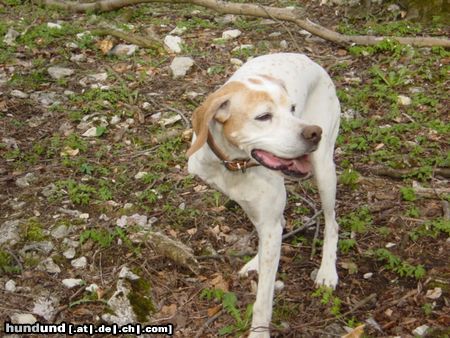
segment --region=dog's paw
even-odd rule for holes
[[[257,255],[254,257],[241,268],[239,272],[239,276],[242,277],[247,277],[249,272],[251,271],[255,271],[257,272],[259,271],[258,266],[259,268],[258,257]]]
[[[328,268],[320,268],[315,279],[315,284],[317,287],[324,286],[330,287],[333,289],[335,289],[338,283],[338,275],[335,266]]]

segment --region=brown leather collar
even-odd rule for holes
[[[232,171],[241,171],[245,174],[246,169],[252,167],[259,166],[259,164],[255,162],[250,162],[251,160],[250,158],[246,159],[238,159],[230,160],[216,144],[212,135],[208,129],[208,135],[207,142],[210,148],[216,156],[220,159],[227,170]]]

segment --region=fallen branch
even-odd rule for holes
[[[404,169],[395,169],[387,167],[381,166],[374,166],[372,167],[356,167],[357,170],[379,176],[384,176],[399,179],[401,179],[415,175],[420,168]],[[435,176],[441,176],[445,178],[450,178],[450,168],[433,168],[433,172]]]
[[[110,35],[118,38],[125,41],[143,48],[149,48],[158,49],[163,47],[160,41],[154,39],[150,39],[145,37],[117,30],[110,28],[99,28],[91,31],[92,34],[101,36],[105,36]]]
[[[445,199],[446,195],[450,195],[450,188],[426,188],[422,186],[417,182],[413,181],[412,187],[414,191],[415,194],[420,197],[429,198],[434,198]]]
[[[222,14],[229,14],[249,16],[280,20],[293,23],[307,31],[326,40],[331,41],[337,44],[346,46],[355,44],[360,45],[374,45],[386,39],[395,40],[402,44],[406,44],[419,47],[430,47],[435,46],[450,47],[450,40],[446,38],[424,37],[404,37],[382,36],[352,35],[344,35],[321,26],[307,19],[302,19],[305,15],[301,10],[297,9],[281,8],[242,3],[233,3],[215,0],[111,0],[102,0],[91,3],[81,3],[72,1],[44,0],[40,0],[43,4],[77,12],[105,12],[114,10],[143,3],[174,3],[198,5],[213,10]]]
[[[320,210],[310,218],[308,222],[304,225],[282,236],[282,239],[283,241],[288,238],[297,234],[298,233],[303,231],[309,227],[316,223],[316,218],[324,212],[321,210]]]
[[[204,331],[208,328],[209,324],[210,325],[224,313],[224,311],[223,309],[221,310],[213,316],[208,319],[202,326],[198,331],[196,335],[195,334],[195,338],[198,338],[202,336]]]

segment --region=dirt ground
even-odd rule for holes
[[[314,226],[284,240],[278,276],[286,286],[275,295],[272,325],[273,337],[340,337],[353,328],[365,324],[363,337],[413,337],[419,333],[415,329],[427,325],[427,337],[448,337],[450,333],[449,186],[449,52],[441,48],[410,48],[390,42],[371,47],[355,46],[345,48],[305,33],[292,24],[246,17],[224,17],[198,7],[160,4],[141,5],[103,14],[75,14],[10,0],[0,3],[0,230],[0,309],[1,322],[10,321],[14,314],[32,313],[40,323],[105,323],[105,314],[113,314],[110,300],[123,280],[131,291],[128,298],[138,321],[147,324],[173,323],[176,337],[243,336],[249,327],[248,305],[253,303],[256,274],[240,280],[236,272],[256,252],[257,240],[253,227],[239,206],[187,173],[185,153],[192,135],[186,119],[206,97],[236,70],[233,58],[246,62],[249,57],[281,51],[302,52],[323,66],[335,81],[342,107],[343,118],[335,156],[339,178],[336,212],[341,227],[338,260],[339,286],[333,293],[315,289],[311,274],[320,264],[322,226],[316,239]],[[309,19],[344,33],[448,36],[448,27],[438,18],[427,24],[401,21],[401,10],[387,11],[388,4],[374,5],[365,13],[333,6],[319,6],[319,1],[271,1],[272,6],[297,5],[305,9]],[[192,57],[195,63],[185,76],[173,79],[169,66],[176,55],[160,46],[141,48],[131,55],[112,55],[111,47],[129,41],[96,32],[99,26],[124,30],[129,36],[139,35],[163,40],[176,27],[187,27],[180,37],[184,40],[180,55]],[[321,208],[313,180],[301,182],[288,182],[287,233],[308,221]],[[147,235],[148,228],[192,249],[178,248],[181,258],[172,256]],[[70,69],[74,72],[56,79],[47,70],[54,65]],[[230,40],[221,39],[223,31],[239,28],[241,36]],[[11,44],[4,41],[10,27],[20,33]],[[118,277],[124,266],[140,279]],[[70,289],[61,282],[70,278],[83,280]],[[254,46],[247,49],[234,49],[247,44]]]

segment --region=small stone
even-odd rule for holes
[[[86,291],[91,292],[96,292],[99,288],[97,284],[93,283],[94,284],[91,284],[85,288]]]
[[[315,281],[318,273],[318,269],[316,268],[311,271],[310,276],[311,280]]]
[[[144,102],[142,105],[142,109],[147,110],[145,111],[150,111],[152,107],[152,105],[148,102]]]
[[[408,106],[411,105],[412,102],[411,98],[408,97],[404,95],[398,95],[397,100],[398,103],[404,106]]]
[[[169,34],[170,35],[180,35],[184,34],[187,30],[187,27],[177,27],[173,29]]]
[[[140,278],[140,277],[132,272],[128,267],[124,266],[119,273],[119,278],[125,278],[131,280],[136,280]]]
[[[108,221],[111,219],[105,214],[101,214],[99,217],[99,220]]]
[[[13,280],[8,280],[5,284],[5,290],[9,292],[15,292],[16,290],[16,282]]]
[[[275,291],[282,291],[280,290],[284,289],[285,285],[281,280],[276,280],[274,286]]]
[[[35,316],[31,314],[23,314],[17,313],[10,316],[11,322],[15,324],[34,324],[37,320]]]
[[[425,335],[429,328],[430,327],[426,325],[422,325],[414,329],[412,332],[415,335],[417,335],[421,337]]]
[[[84,219],[85,220],[89,219],[90,216],[89,213],[81,213],[79,216],[80,219]]]
[[[58,80],[59,79],[73,75],[75,71],[73,69],[55,66],[53,67],[49,67],[48,70],[49,75],[53,78]]]
[[[145,171],[140,171],[142,172],[139,172],[133,177],[138,180],[141,179],[149,173]]]
[[[133,203],[125,203],[123,207],[125,209],[131,209],[133,207]]]
[[[82,54],[78,54],[76,55],[72,55],[70,59],[70,61],[75,62],[82,62],[86,61],[87,58],[86,55]]]
[[[282,33],[280,32],[272,32],[274,33],[270,33],[269,36],[270,37],[278,37],[282,35]]]
[[[166,48],[169,52],[176,53],[181,53],[182,47],[182,40],[181,38],[177,36],[167,35],[164,39],[164,44]]]
[[[28,251],[37,251],[42,252],[47,255],[54,249],[54,244],[50,241],[40,241],[42,242],[38,242],[30,244],[25,245],[21,250],[21,253],[24,253]]]
[[[63,279],[62,281],[63,285],[70,289],[74,287],[82,285],[85,282],[81,279],[67,278],[69,279]]]
[[[4,37],[3,41],[6,45],[10,46],[14,46],[15,45],[15,41],[20,35],[20,33],[15,30],[11,28],[10,27]]]
[[[97,135],[97,127],[92,127],[90,128],[83,133],[82,136],[87,137],[96,137]]]
[[[369,273],[365,273],[363,276],[364,279],[370,279],[373,275],[373,273],[371,272],[367,272]]]
[[[140,48],[136,45],[132,44],[119,44],[115,46],[107,53],[118,56],[130,56],[136,53],[136,51]]]
[[[26,175],[17,179],[16,182],[15,182],[18,187],[23,188],[30,186],[30,182],[31,184],[34,180],[35,182],[36,176],[32,173],[27,173]]]
[[[159,112],[158,113],[152,114],[150,118],[153,122],[158,122],[161,118],[162,114]]]
[[[194,60],[190,57],[175,57],[172,62],[170,66],[170,69],[172,73],[174,79],[181,77],[184,77],[194,64]]]
[[[55,263],[51,257],[48,257],[48,258],[41,262],[41,268],[49,273],[54,273],[56,274],[61,272],[61,270],[59,266]]]
[[[74,268],[79,269],[85,268],[87,265],[87,261],[86,257],[82,256],[82,257],[75,259],[71,261],[71,264]]]
[[[288,47],[288,42],[286,40],[282,40],[281,42],[280,40],[280,47],[283,49],[287,49]]]
[[[238,19],[237,18],[235,15],[231,14],[227,14],[223,16],[215,16],[214,20],[218,23],[223,24],[229,24],[234,22]]]
[[[11,94],[11,96],[24,99],[28,98],[29,96],[28,94],[23,92],[19,90],[15,90],[17,89],[13,90],[12,90],[10,94]]]
[[[110,123],[111,125],[115,125],[119,123],[121,121],[121,117],[117,115],[115,115],[111,118]]]
[[[174,115],[174,116],[160,120],[159,123],[159,124],[164,126],[166,127],[170,125],[174,124],[182,119],[180,115]]]
[[[58,23],[56,23],[48,22],[47,25],[47,27],[57,29],[62,29],[62,25]]]
[[[72,229],[71,228],[71,227],[64,225],[66,224],[62,224],[52,230],[50,235],[56,239],[59,239],[67,237]]]
[[[0,227],[0,245],[6,243],[9,245],[14,245],[19,239],[20,238],[19,233],[19,225],[20,221],[18,220],[12,220],[10,221],[5,221]]]
[[[396,12],[400,10],[400,7],[399,6],[395,4],[392,4],[388,6],[387,9],[388,11],[392,12]]]
[[[243,65],[243,61],[237,58],[231,58],[230,61],[230,63],[234,65],[239,67]]]
[[[396,244],[391,242],[389,242],[384,246],[387,248],[391,248],[395,246],[396,246]]]
[[[228,30],[223,32],[222,35],[222,39],[229,40],[234,39],[240,36],[242,33],[241,31],[237,29],[232,29],[234,30]]]
[[[75,257],[76,253],[75,249],[72,247],[70,247],[70,248],[63,252],[63,256],[68,259],[73,259]]]

